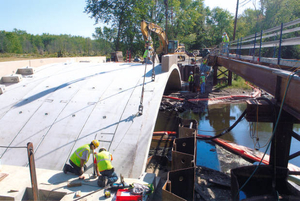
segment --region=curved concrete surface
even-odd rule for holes
[[[84,144],[89,143],[94,139],[99,139],[101,147],[106,147],[114,156],[113,164],[118,174],[122,173],[126,177],[137,178],[144,172],[149,149],[158,112],[163,93],[167,84],[181,88],[180,75],[177,65],[171,65],[169,72],[162,72],[161,65],[155,66],[155,81],[151,82],[152,65],[148,65],[146,70],[144,98],[143,103],[143,115],[139,116],[137,114],[140,102],[145,65],[133,63],[101,63],[97,64],[87,63],[72,63],[68,64],[50,64],[37,68],[35,74],[28,76],[23,76],[23,81],[15,84],[6,84],[6,92],[0,96],[0,146],[24,147],[28,142],[32,142],[34,147],[36,167],[46,169],[61,170],[75,149]],[[28,162],[26,149],[18,148],[0,148],[1,164],[8,165],[26,166]],[[88,173],[92,171],[92,156],[88,164],[89,168]]]

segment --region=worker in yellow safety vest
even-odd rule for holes
[[[189,85],[189,91],[193,92],[194,90],[194,79],[193,70],[192,72],[191,70],[190,75],[188,79]]]
[[[65,164],[64,168],[63,169],[64,173],[67,174],[67,172],[70,172],[80,176],[79,178],[84,180],[84,176],[81,175],[87,170],[86,164],[89,159],[91,153],[94,154],[94,149],[95,149],[100,146],[98,145],[100,144],[98,140],[93,140],[90,144],[86,144],[76,149],[76,150],[71,156],[69,160],[69,163],[71,164]]]
[[[96,154],[95,157],[94,163],[96,172],[98,177],[98,181],[97,183],[99,187],[103,187],[107,185],[107,184],[111,184],[117,181],[118,179],[118,177],[114,170],[114,168],[111,162],[113,159],[112,154],[108,152],[105,148],[100,148],[99,153]]]
[[[152,64],[151,59],[152,49],[153,48],[149,45],[146,49],[143,56],[144,60],[144,62],[142,63]]]

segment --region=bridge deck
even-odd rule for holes
[[[170,74],[161,72],[161,65],[155,67],[156,76],[154,82],[151,81],[152,65],[147,65],[144,99],[143,104],[144,108],[143,115],[137,116],[143,82],[144,64],[110,63],[95,64],[89,63],[72,63],[70,64],[54,64],[41,67],[37,69],[35,74],[23,77],[23,81],[15,84],[7,85],[5,94],[0,95],[0,146],[26,146],[27,142],[32,142],[35,150],[36,167],[55,170],[62,170],[63,166],[76,148],[95,139],[100,140],[100,147],[106,147],[113,155],[113,163],[117,173],[121,173],[126,177],[139,177],[144,170],[158,111],[163,93]],[[26,149],[0,148],[1,164],[25,166],[28,161]],[[90,173],[92,171],[91,158],[88,163]]]

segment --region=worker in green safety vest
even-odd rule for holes
[[[203,72],[202,71],[200,78],[201,93],[202,94],[206,93],[205,92],[205,86],[206,78]]]
[[[99,187],[103,187],[107,185],[107,184],[111,184],[117,181],[118,179],[118,177],[114,170],[114,168],[111,162],[113,159],[112,154],[108,152],[105,148],[100,148],[99,153],[96,154],[95,157],[94,163],[96,172],[98,177],[98,181],[97,183]]]
[[[94,154],[94,149],[95,149],[100,146],[98,145],[100,144],[98,140],[93,140],[90,144],[86,144],[76,149],[76,150],[71,156],[69,160],[69,163],[71,164],[65,164],[64,168],[63,169],[64,173],[67,174],[67,172],[70,172],[80,176],[79,178],[82,179],[84,179],[84,175],[83,177],[82,175],[86,169],[87,169],[86,164],[89,159],[91,153]]]

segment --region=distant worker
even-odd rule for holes
[[[193,71],[191,71],[188,79],[189,85],[189,91],[192,91],[193,93],[194,89],[194,78]]]
[[[202,71],[200,78],[201,93],[202,94],[206,93],[205,92],[205,86],[206,78],[203,72]]]
[[[81,175],[87,170],[86,163],[88,162],[91,152],[92,154],[94,153],[94,149],[96,149],[99,145],[100,144],[98,140],[93,140],[90,144],[86,144],[78,148],[71,156],[69,160],[70,165],[66,163],[63,169],[63,170],[66,175],[68,171],[69,172],[76,174],[74,175],[79,175],[80,180],[81,179],[84,179],[84,176]]]
[[[146,48],[146,49],[143,56],[144,60],[144,62],[142,63],[152,64],[151,59],[151,54],[152,48],[149,44],[148,48]]]
[[[224,32],[222,37],[223,47],[223,54],[226,53],[227,55],[228,51],[228,48],[229,38],[226,32]]]
[[[98,152],[95,156],[94,165],[95,165],[96,173],[98,177],[98,181],[97,183],[99,187],[104,187],[108,184],[110,184],[115,183],[118,179],[118,177],[114,170],[114,168],[111,162],[113,159],[112,154],[108,152],[105,148],[100,148],[99,153]]]
[[[202,72],[206,72],[207,70],[207,58],[205,57],[202,62],[200,66],[200,71]]]

